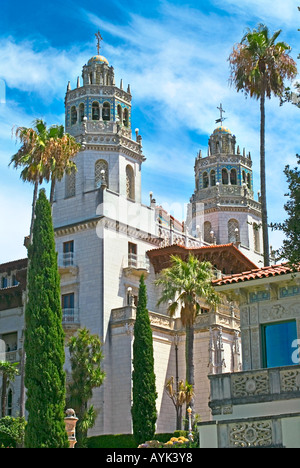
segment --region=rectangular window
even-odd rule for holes
[[[62,309],[74,309],[74,293],[70,293],[68,294],[62,295]]]
[[[136,244],[129,242],[128,245],[128,266],[131,267],[137,267],[137,244]]]
[[[252,292],[249,294],[250,302],[251,303],[259,302],[262,301],[266,300],[270,300],[270,292],[266,291],[259,291],[257,292]]]
[[[292,321],[280,322],[262,326],[263,361],[263,365],[268,368],[273,367],[277,367],[291,365],[295,364],[292,359],[293,353],[294,351],[293,344],[297,337],[296,321]]]
[[[74,255],[74,241],[72,240],[64,243],[63,244],[63,266],[66,266],[73,265]]]

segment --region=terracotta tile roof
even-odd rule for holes
[[[253,280],[264,278],[277,276],[284,275],[288,273],[292,273],[294,271],[290,265],[286,262],[281,264],[269,266],[251,270],[244,272],[226,276],[224,276],[220,279],[214,280],[213,283],[214,286],[229,284],[248,281]],[[297,270],[300,271],[300,264]]]

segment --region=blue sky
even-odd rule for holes
[[[214,129],[220,102],[226,111],[225,125],[236,135],[239,146],[251,152],[255,183],[255,194],[259,189],[259,103],[242,95],[229,86],[229,66],[227,60],[234,44],[240,41],[247,27],[253,28],[260,22],[267,24],[271,31],[282,29],[281,38],[292,46],[291,56],[296,60],[299,52],[300,18],[296,0],[275,0],[168,0],[156,0],[144,2],[137,0],[91,0],[87,2],[73,0],[44,2],[29,0],[25,2],[3,0],[1,4],[0,27],[0,231],[0,263],[27,256],[22,240],[29,230],[32,198],[32,185],[21,182],[18,171],[8,167],[11,156],[19,149],[11,135],[13,126],[30,126],[34,118],[43,118],[48,125],[64,123],[64,99],[68,80],[74,88],[83,66],[96,51],[94,34],[99,28],[104,39],[101,52],[114,67],[117,85],[123,79],[125,87],[130,82],[133,99],[132,129],[138,128],[143,138],[143,150],[147,159],[142,168],[143,200],[147,204],[150,190],[158,202],[180,219],[184,218],[184,207],[194,190],[194,159],[200,148],[206,155],[208,138]],[[287,188],[283,169],[286,164],[295,165],[295,154],[299,152],[300,110],[289,104],[280,107],[277,99],[273,98],[266,104],[266,144],[268,207],[269,221],[282,221],[286,215],[283,209]],[[277,249],[283,237],[278,233],[270,233],[270,243]]]

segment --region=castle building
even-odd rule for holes
[[[105,380],[103,385],[94,392],[93,403],[99,413],[92,434],[131,433],[131,388],[133,331],[140,276],[144,275],[147,287],[149,316],[152,328],[157,392],[157,432],[169,432],[175,429],[176,416],[173,405],[165,391],[165,381],[173,375],[185,380],[185,332],[178,315],[171,319],[166,312],[166,307],[156,305],[160,294],[153,282],[161,270],[170,264],[170,255],[176,253],[184,258],[191,252],[201,259],[211,261],[218,275],[239,273],[255,268],[261,256],[260,221],[260,203],[254,201],[251,159],[236,148],[235,136],[222,126],[217,128],[210,137],[207,157],[198,156],[195,163],[195,190],[190,202],[188,220],[180,223],[158,206],[152,195],[147,206],[141,202],[141,169],[146,159],[143,153],[142,138],[137,128],[132,138],[132,98],[130,85],[124,91],[122,79],[119,87],[115,85],[114,69],[99,52],[83,66],[82,75],[74,89],[68,83],[65,101],[65,128],[83,147],[75,158],[77,169],[56,184],[53,217],[61,285],[63,324],[67,338],[83,327],[100,336],[103,344]],[[204,304],[195,326],[195,409],[204,421],[212,418],[209,406],[209,375],[241,370],[239,308],[225,300],[214,311]],[[5,302],[6,294],[13,295],[15,286],[5,281],[13,265],[2,265],[0,271],[0,304],[5,313],[0,313],[0,340],[5,343],[13,335],[20,350],[24,317],[24,303]],[[13,388],[13,409],[18,412],[18,377]],[[66,355],[66,371],[69,379],[69,363]]]

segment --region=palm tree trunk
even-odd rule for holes
[[[50,203],[52,207],[54,199],[55,181],[55,178],[52,178],[51,182],[50,197]]]
[[[194,324],[186,324],[186,382],[194,387],[195,382],[194,375]],[[192,417],[194,413],[194,398],[193,396],[188,406],[192,409]],[[188,430],[188,413],[186,413],[186,430]]]
[[[264,84],[261,92],[260,103],[261,124],[260,125],[260,166],[261,188],[261,197],[262,219],[263,248],[264,260],[264,266],[269,266],[269,248],[268,225],[267,209],[266,186],[266,182],[265,159],[265,87]]]

